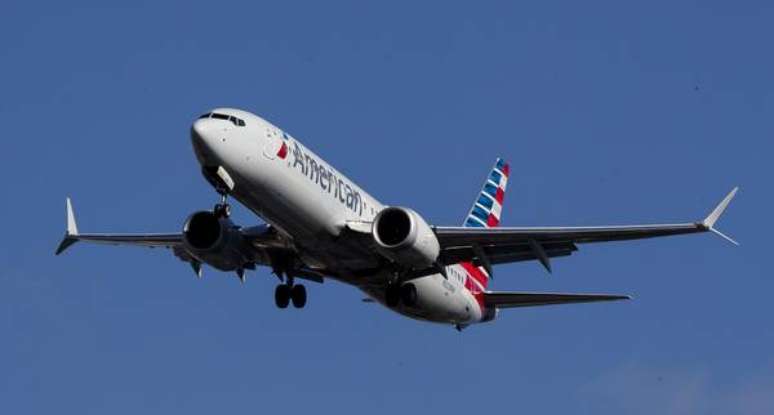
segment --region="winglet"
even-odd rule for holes
[[[56,250],[55,255],[59,255],[65,250],[77,241],[78,231],[73,210],[71,201],[69,197],[66,200],[67,224],[67,229],[64,237],[60,243]]]
[[[67,235],[74,235],[72,236],[78,235],[78,231],[72,206],[70,197],[66,198],[67,222]]]
[[[702,225],[708,230],[722,237],[728,241],[736,245],[740,244],[728,236],[715,229],[714,226],[717,221],[723,213],[737,192],[739,188],[735,187],[715,208],[702,222]]]

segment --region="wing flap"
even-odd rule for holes
[[[527,241],[522,243],[506,245],[479,245],[485,256],[492,265],[538,259],[538,257]],[[483,264],[473,246],[458,246],[443,249],[441,260],[443,264],[452,264],[472,260],[475,265],[479,266]],[[549,258],[564,256],[568,256],[578,249],[576,245],[570,242],[560,241],[562,242],[549,242],[541,244],[544,251]]]
[[[510,292],[493,292],[484,294],[484,302],[486,306],[500,308],[510,308],[551,305],[609,301],[628,300],[632,297],[625,295],[587,294],[551,293],[532,293]]]

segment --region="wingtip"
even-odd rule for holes
[[[55,256],[57,256],[64,252],[64,251],[76,242],[78,240],[67,235],[65,235],[65,236],[60,243],[57,248],[55,252]]]
[[[715,208],[703,221],[702,224],[709,229],[713,228],[718,219],[720,218],[740,188],[736,185],[726,196]]]
[[[77,223],[76,222],[71,200],[68,196],[66,199],[67,224],[67,235],[78,235]]]
[[[738,191],[740,186],[735,186],[705,219],[701,223],[704,228],[716,234],[736,246],[741,245],[737,241],[721,232],[715,228],[715,224],[722,215]]]
[[[71,200],[69,196],[66,199],[66,206],[67,226],[65,234],[63,238],[55,251],[55,255],[59,255],[76,242],[78,241],[78,231]]]

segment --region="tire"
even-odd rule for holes
[[[414,284],[410,283],[406,283],[400,287],[400,298],[404,305],[411,307],[416,306],[418,297],[417,290]]]
[[[388,285],[385,291],[385,302],[387,306],[392,308],[397,307],[400,301],[400,294],[399,287],[392,285]]]
[[[275,292],[275,303],[278,308],[283,309],[287,308],[290,301],[290,287],[285,284],[281,284],[276,287]]]
[[[299,309],[304,307],[307,300],[307,296],[305,286],[299,284],[293,286],[290,293],[294,307],[299,308]]]

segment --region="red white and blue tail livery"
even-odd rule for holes
[[[552,258],[567,256],[577,251],[580,244],[645,238],[711,231],[733,242],[714,226],[736,192],[736,188],[703,220],[685,223],[650,225],[570,227],[501,227],[503,203],[511,171],[507,162],[498,158],[461,227],[431,226],[418,212],[406,207],[384,205],[285,131],[249,112],[231,108],[218,108],[201,115],[190,128],[191,144],[204,176],[222,198],[213,209],[194,212],[183,223],[182,232],[126,234],[79,232],[71,200],[67,199],[67,230],[55,253],[59,254],[78,241],[116,245],[169,248],[201,278],[204,265],[236,274],[243,283],[248,271],[265,265],[280,279],[273,296],[278,308],[303,308],[307,301],[307,289],[299,280],[319,282],[329,279],[356,286],[369,296],[368,301],[378,302],[396,312],[419,320],[450,324],[458,328],[495,319],[499,309],[542,305],[621,300],[629,297],[618,295],[493,292],[488,289],[495,265],[523,261],[538,261],[550,272]],[[229,196],[263,219],[265,224],[249,227],[237,226],[230,218]]]
[[[499,225],[501,218],[504,198],[507,186],[510,170],[509,165],[502,159],[498,158],[493,168],[487,177],[483,187],[467,216],[463,226],[468,227],[495,227]]]
[[[510,172],[509,165],[499,157],[489,173],[480,192],[477,196],[463,224],[464,227],[481,228],[497,227],[500,223],[506,189]],[[485,294],[491,276],[485,265],[481,264],[477,265],[469,261],[461,262],[458,266],[465,275],[464,288],[474,297],[483,320],[495,319],[496,311],[494,307],[486,308]]]

